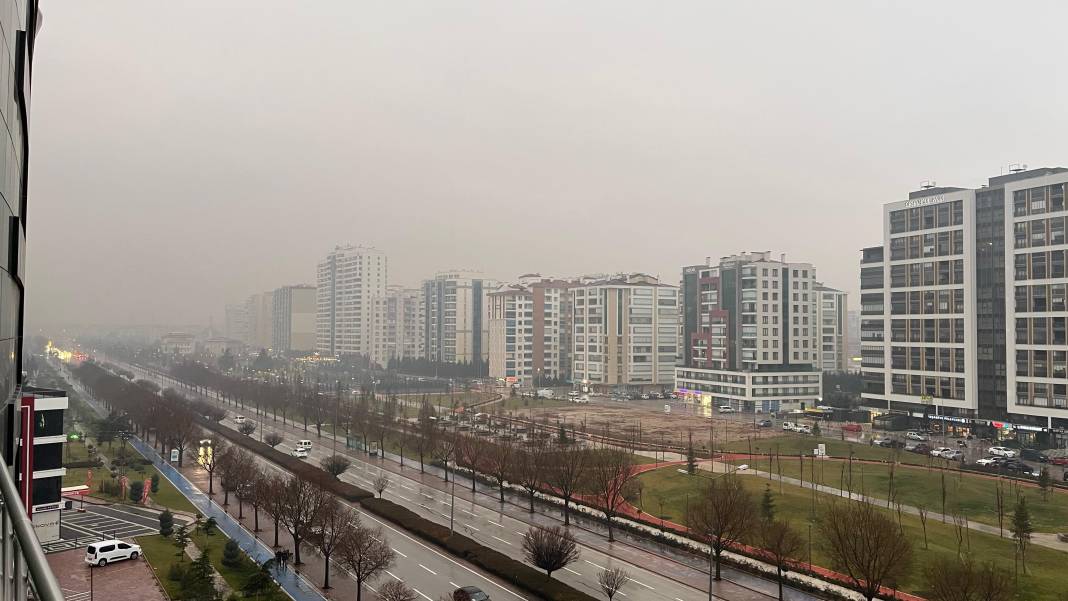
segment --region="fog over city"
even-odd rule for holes
[[[1068,123],[1063,76],[1065,4],[829,2],[820,3],[612,2],[146,2],[69,0],[46,3],[34,66],[27,305],[30,328],[45,324],[222,323],[224,305],[285,284],[315,283],[315,265],[336,244],[373,245],[389,255],[389,282],[412,285],[442,269],[473,268],[503,282],[532,271],[554,276],[641,270],[677,284],[682,266],[746,250],[766,250],[815,265],[820,281],[857,295],[860,248],[882,243],[882,207],[932,179],[945,186],[978,187],[1016,162],[1034,167],[1064,165]]]

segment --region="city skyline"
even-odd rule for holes
[[[670,11],[640,4],[507,6],[476,2],[459,11],[434,11],[403,5],[368,7],[340,3],[305,6],[225,3],[210,21],[189,7],[113,3],[110,11],[73,3],[50,8],[35,71],[35,151],[30,173],[36,223],[54,235],[29,239],[28,319],[34,326],[62,321],[101,324],[223,321],[220,299],[235,303],[250,291],[314,280],[314,262],[336,242],[377,246],[392,255],[391,280],[411,286],[435,271],[468,267],[498,278],[514,273],[645,272],[674,283],[677,267],[704,256],[771,249],[815,263],[828,283],[857,296],[855,254],[879,239],[853,224],[878,221],[883,204],[904,199],[925,180],[970,188],[1014,163],[1065,165],[1061,137],[1068,119],[1056,101],[1067,91],[1059,78],[1042,78],[1047,94],[1019,95],[1020,84],[1057,69],[1057,5],[1041,18],[992,6],[947,3],[936,6],[784,5],[772,21],[756,6],[677,5]],[[1009,38],[989,35],[1007,28],[1032,31],[1024,56]],[[87,64],[107,65],[107,88]],[[316,36],[289,35],[300,28]]]

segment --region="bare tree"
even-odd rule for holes
[[[395,554],[386,541],[380,528],[373,529],[360,525],[346,538],[342,541],[337,550],[339,562],[346,568],[357,581],[357,601],[361,601],[362,590],[364,583],[373,580],[392,565],[395,559]]]
[[[372,482],[374,488],[380,498],[382,497],[384,492],[390,483],[389,476],[384,472],[380,472]]]
[[[546,482],[564,499],[564,526],[570,525],[570,501],[579,489],[589,456],[588,451],[575,445],[559,446],[551,454],[546,472]]]
[[[256,463],[252,455],[243,449],[234,447],[221,457],[218,468],[220,476],[220,483],[224,491],[224,506],[229,504],[229,494],[234,493],[245,483]]]
[[[249,478],[251,489],[248,499],[253,508],[254,514],[254,519],[253,532],[259,532],[259,513],[270,496],[275,493],[267,486],[270,480],[266,475],[263,470],[257,467],[251,473]]]
[[[313,526],[317,523],[326,493],[319,485],[297,477],[291,477],[286,479],[283,486],[278,492],[282,505],[279,517],[282,523],[291,533],[294,546],[294,565],[301,565],[300,545],[302,541],[308,537]]]
[[[882,513],[871,504],[864,502],[830,503],[818,522],[818,528],[822,535],[824,548],[831,560],[832,566],[845,574],[868,601],[874,599],[884,584],[895,585],[908,571],[912,556],[912,545],[893,520]]]
[[[625,500],[624,495],[627,485],[636,475],[636,467],[629,453],[614,449],[600,449],[590,457],[587,483],[591,494],[595,497],[607,519],[609,542],[614,541],[613,521]]]
[[[1008,601],[1014,598],[1014,593],[1011,574],[1006,570],[998,567],[992,562],[978,565],[970,558],[954,560],[949,558],[941,557],[925,563],[923,571],[928,590],[927,597],[930,601]]]
[[[455,451],[457,464],[468,468],[471,472],[471,490],[473,494],[476,490],[476,475],[481,469],[480,461],[482,457],[484,445],[482,441],[473,436],[466,436],[456,433],[456,447]]]
[[[213,487],[215,474],[222,464],[225,463],[225,458],[229,450],[229,446],[223,440],[212,437],[207,440],[207,444],[203,446],[199,445],[189,451],[191,459],[197,462],[208,473],[209,479],[209,488],[208,495],[213,497],[214,493]]]
[[[199,428],[196,423],[194,415],[180,395],[175,394],[166,402],[170,403],[166,418],[166,425],[163,430],[166,434],[166,438],[170,447],[179,450],[179,467],[183,466],[182,460],[187,450],[197,439]]]
[[[317,528],[313,529],[310,535],[310,539],[322,554],[324,558],[324,584],[322,588],[327,589],[331,588],[330,581],[330,559],[344,539],[350,537],[359,524],[358,513],[351,507],[339,501],[336,497],[327,496],[320,510],[317,522]]]
[[[337,454],[333,454],[323,458],[320,462],[320,467],[325,471],[337,479],[346,471],[351,467],[351,461],[346,457]]]
[[[379,601],[417,601],[418,597],[415,591],[400,581],[395,580],[391,580],[378,588],[378,597]]]
[[[603,570],[598,577],[598,582],[602,591],[610,601],[612,601],[615,595],[620,592],[623,586],[629,579],[629,574],[620,567]]]
[[[540,444],[532,444],[518,451],[515,456],[513,480],[521,485],[528,494],[530,514],[534,512],[534,502],[536,494],[545,483],[546,475],[546,465],[547,453],[544,446]]]
[[[559,526],[548,528],[540,528],[532,525],[525,535],[522,544],[524,556],[529,562],[541,569],[545,569],[549,578],[553,572],[562,569],[579,558],[579,551],[573,535],[567,530]]]
[[[700,501],[687,509],[686,520],[689,527],[710,544],[710,561],[715,563],[711,578],[717,581],[721,579],[721,563],[722,553],[741,539],[750,529],[756,521],[756,504],[750,493],[746,491],[740,479],[731,473],[710,481],[706,494]]]
[[[928,542],[926,525],[927,525],[928,510],[926,505],[921,504],[917,506],[918,515],[920,520],[923,533],[924,541],[924,548],[928,550]]]
[[[487,470],[488,474],[494,481],[499,489],[500,502],[504,504],[504,485],[509,475],[513,470],[512,464],[515,453],[515,447],[510,441],[502,440],[491,446],[486,457]]]
[[[254,422],[250,421],[245,421],[239,425],[238,430],[243,435],[250,436],[257,430],[257,426]]]
[[[1005,494],[1004,484],[1002,478],[998,477],[995,488],[995,507],[997,515],[999,528],[999,537],[1004,538],[1004,520],[1006,511]]]
[[[274,538],[273,547],[279,547],[279,529],[282,522],[282,515],[286,510],[285,500],[279,493],[286,485],[286,479],[279,475],[265,475],[261,485],[262,486],[263,496],[261,500],[261,506],[264,511],[272,520],[274,524]]]
[[[280,434],[276,432],[271,432],[264,435],[264,442],[273,448],[284,442],[284,437]]]
[[[458,434],[450,434],[445,431],[435,436],[435,443],[432,449],[432,454],[435,460],[441,463],[444,470],[444,478],[445,482],[449,482],[449,466],[450,462],[454,462],[454,455],[456,450]]]
[[[803,541],[799,533],[785,521],[773,520],[762,520],[760,526],[760,543],[769,558],[777,568],[778,594],[779,601],[783,600],[783,574],[789,566],[790,560],[798,554],[803,547]]]

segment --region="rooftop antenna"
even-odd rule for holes
[[[1014,163],[1009,165],[1009,173],[1016,173],[1028,170],[1027,169],[1027,165],[1019,163]]]
[[[930,189],[936,187],[937,182],[933,180],[926,180],[921,183],[921,189],[925,190]]]

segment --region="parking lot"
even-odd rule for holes
[[[168,598],[160,591],[151,568],[143,558],[118,562],[102,567],[90,568],[84,561],[84,549],[78,548],[47,555],[49,565],[57,578],[65,599],[69,601],[88,601],[92,599],[136,599],[140,601],[164,601]]]
[[[61,517],[60,528],[61,540],[47,543],[42,545],[46,553],[53,553],[84,546],[90,541],[112,538],[127,539],[157,532],[159,528],[158,513],[147,509],[119,505],[103,506],[86,504],[84,513],[76,509],[79,505],[75,502],[75,509],[64,510]]]

